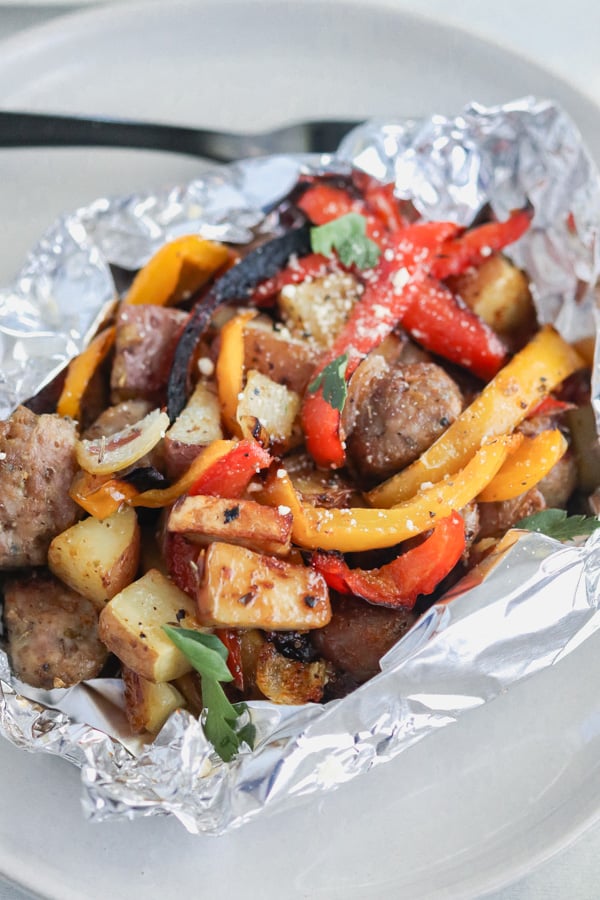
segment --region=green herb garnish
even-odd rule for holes
[[[243,741],[252,747],[254,738],[254,727],[249,723],[239,728],[239,719],[247,710],[246,704],[242,703],[233,704],[227,699],[220,682],[229,682],[234,679],[226,664],[228,650],[216,635],[165,625],[163,629],[167,635],[200,674],[203,703],[206,710],[203,730],[219,755],[225,762],[229,762],[237,752]]]
[[[589,535],[600,527],[600,518],[577,515],[568,516],[565,510],[550,508],[519,520],[514,527],[541,533],[560,541],[568,541],[580,537]]]
[[[343,353],[326,366],[308,386],[308,393],[316,393],[320,387],[322,390],[323,399],[336,410],[342,411],[347,395],[347,387],[345,378],[345,374],[348,363],[348,353]]]
[[[377,264],[381,251],[377,244],[367,237],[366,230],[367,221],[364,216],[357,213],[349,213],[321,226],[313,227],[310,232],[312,251],[330,257],[336,251],[342,263],[346,266],[354,264],[360,269],[369,269]]]

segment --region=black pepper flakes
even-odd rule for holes
[[[312,609],[316,606],[318,601],[316,597],[312,595],[305,595],[303,599],[306,606]]]
[[[247,606],[252,600],[254,595],[251,590],[240,597],[238,602],[243,606]]]
[[[224,514],[224,520],[225,524],[229,524],[240,516],[240,509],[239,505],[236,506],[225,509]]]
[[[184,609],[180,609],[176,612],[176,616],[177,622],[179,622],[186,617],[186,612]]]

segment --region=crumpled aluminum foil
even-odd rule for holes
[[[81,767],[86,814],[94,820],[171,813],[191,832],[222,834],[256,816],[294,803],[299,796],[331,789],[391,759],[418,740],[484,704],[515,683],[561,661],[600,627],[600,533],[596,532],[583,546],[564,546],[542,535],[511,532],[493,558],[467,576],[442,602],[432,607],[382,661],[382,673],[348,697],[324,706],[282,707],[267,703],[249,704],[257,735],[255,750],[245,748],[231,764],[222,764],[205,739],[201,724],[184,711],[174,714],[151,745],[129,735],[123,711],[121,682],[98,679],[65,691],[39,692],[14,680],[5,654],[0,654],[0,731],[18,746],[64,756]],[[473,104],[454,120],[438,116],[422,121],[387,120],[367,123],[349,134],[334,157],[277,157],[216,168],[198,181],[160,194],[101,200],[60,220],[34,250],[16,284],[0,294],[0,408],[5,414],[45,384],[84,344],[115,295],[108,263],[134,269],[143,264],[166,239],[195,230],[208,237],[242,243],[271,226],[269,212],[287,193],[302,171],[346,171],[356,165],[385,180],[395,179],[399,195],[410,199],[429,218],[449,217],[467,225],[486,203],[501,218],[528,201],[536,208],[532,229],[509,252],[532,275],[540,320],[554,322],[570,341],[594,334],[594,288],[599,272],[600,179],[572,122],[553,103],[529,98],[489,110]],[[598,377],[593,388],[596,408],[600,415]]]

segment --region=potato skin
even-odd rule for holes
[[[172,685],[168,683],[162,683],[156,684],[143,678],[131,670],[125,667],[122,672],[126,715],[132,731],[137,734],[145,732],[157,734],[165,723],[170,714],[177,709],[185,706],[185,700],[178,690]]]
[[[100,611],[108,601],[134,580],[138,570],[140,555],[140,531],[135,510],[125,507],[103,521],[90,517],[73,526],[54,538],[49,548],[48,563],[50,568],[63,582],[94,603]]]
[[[196,617],[194,604],[190,597],[178,588],[167,578],[156,570],[151,570],[115,596],[105,607],[100,616],[100,636],[107,646],[125,665],[144,678],[155,683],[171,681],[191,670],[192,666],[163,631],[163,624],[200,629]]]

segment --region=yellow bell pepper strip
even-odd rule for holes
[[[244,383],[244,329],[247,323],[258,314],[253,310],[249,310],[239,314],[225,324],[221,331],[221,342],[216,367],[217,388],[223,422],[231,434],[241,437],[242,433],[237,417],[238,399]]]
[[[230,253],[226,246],[202,238],[194,234],[182,236],[168,243],[159,249],[149,261],[137,274],[125,298],[126,304],[175,305],[204,285],[210,278],[227,264],[230,258]]]
[[[389,547],[429,530],[440,520],[461,509],[474,499],[497,473],[510,451],[520,443],[522,435],[503,435],[484,444],[462,470],[391,509],[329,509],[302,504],[286,472],[282,469],[270,474],[262,492],[256,495],[257,500],[267,505],[288,507],[293,515],[292,541],[302,548],[314,550],[335,550],[346,553]]]
[[[189,491],[209,469],[223,457],[231,452],[236,447],[236,442],[228,440],[215,440],[204,449],[192,463],[188,469],[174,484],[167,488],[158,488],[145,491],[139,494],[130,501],[131,505],[152,508],[159,508],[170,505],[175,502],[178,498]]]
[[[508,458],[492,481],[486,486],[476,500],[483,502],[492,502],[510,500],[529,490],[541,481],[564,454],[568,448],[568,442],[559,429],[544,430],[534,437],[524,437],[519,448]]]
[[[311,558],[311,564],[325,579],[329,587],[341,593],[360,597],[373,604],[393,608],[412,609],[419,595],[431,594],[437,586],[452,570],[460,559],[465,547],[465,522],[459,513],[454,512],[449,516],[440,520],[429,537],[417,546],[399,555],[392,561],[376,569],[350,568],[341,554],[317,552]]]
[[[512,431],[544,397],[572,373],[583,366],[583,362],[575,350],[550,326],[544,326],[529,344],[514,357],[484,389],[476,399],[419,459],[398,474],[375,488],[366,495],[369,503],[376,507],[391,507],[415,495],[424,484],[435,483],[464,466],[486,439]]]
[[[90,343],[87,348],[70,362],[62,391],[57,404],[57,413],[61,416],[67,416],[79,421],[81,414],[81,402],[87,388],[95,372],[107,356],[114,343],[116,331],[115,327],[111,326],[98,334]]]

